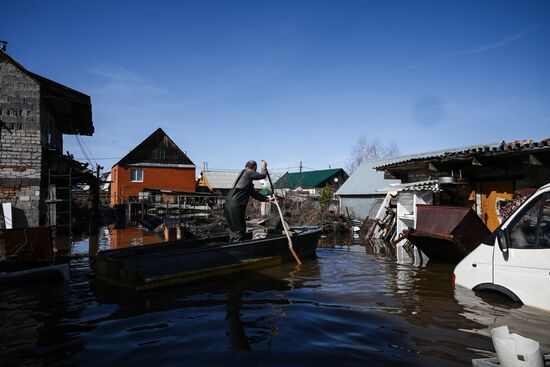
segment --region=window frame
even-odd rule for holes
[[[550,247],[544,247],[539,245],[540,233],[540,226],[542,218],[544,208],[544,204],[549,198],[549,192],[544,192],[531,200],[527,205],[523,207],[506,227],[506,235],[508,244],[510,248],[515,249],[527,250],[538,249],[549,249]],[[511,232],[519,223],[530,210],[534,208],[532,207],[540,203],[540,205],[536,218],[535,239],[534,246],[530,247],[522,247],[514,246],[514,241],[512,243]]]
[[[144,175],[143,168],[130,168],[130,182],[143,182],[144,180]],[[141,172],[141,179],[138,179],[138,172]]]

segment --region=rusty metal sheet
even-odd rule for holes
[[[491,232],[473,210],[469,208],[449,206],[421,205],[417,205],[417,213],[416,230],[412,231],[409,236],[409,240],[426,254],[431,260],[439,260],[455,262],[459,260],[479,245]]]

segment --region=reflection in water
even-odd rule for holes
[[[461,315],[470,320],[475,322],[476,326],[472,328],[463,328],[464,331],[490,337],[490,330],[497,327],[506,325],[509,326],[510,331],[530,338],[539,341],[542,349],[548,353],[550,350],[550,312],[546,312],[535,308],[519,305],[500,295],[485,292],[475,293],[465,288],[457,287],[454,291],[454,296],[456,300],[463,308]]]
[[[295,267],[286,267],[266,269],[251,273],[244,273],[237,276],[215,279],[204,285],[187,286],[175,287],[169,290],[159,290],[140,293],[122,291],[99,281],[95,286],[97,298],[103,304],[116,304],[121,307],[110,317],[113,319],[123,319],[153,312],[168,312],[174,310],[180,313],[192,312],[197,309],[211,308],[217,308],[219,313],[223,309],[225,324],[224,328],[208,330],[212,334],[222,333],[226,335],[229,343],[229,350],[251,351],[270,350],[272,337],[276,336],[278,328],[277,318],[285,314],[281,312],[281,307],[291,303],[283,296],[271,297],[274,292],[281,293],[306,286],[300,278],[289,279],[285,277],[295,272]],[[318,267],[313,260],[308,263],[306,272],[311,275]],[[243,319],[243,315],[256,314],[258,310],[263,310],[256,317]],[[271,305],[271,311],[267,312],[265,305]],[[310,287],[317,286],[310,283]]]
[[[499,297],[479,298],[469,290],[451,287],[452,264],[437,263],[415,266],[414,262],[398,264],[396,247],[382,243],[361,244],[336,240],[318,249],[318,258],[306,261],[299,269],[292,263],[195,285],[140,293],[126,292],[95,281],[85,259],[71,264],[71,282],[0,288],[0,360],[3,365],[159,365],[225,366],[244,365],[357,366],[459,366],[471,364],[471,359],[494,355],[489,333],[491,328],[505,324],[514,332],[538,340],[545,351],[550,350],[550,336],[545,325],[550,324],[550,313],[523,306],[519,307]],[[88,243],[90,252],[107,247],[104,236]],[[73,248],[83,249],[85,244],[79,244]]]
[[[130,226],[122,229],[113,228],[110,229],[110,249],[116,249],[128,247],[144,245],[162,242],[163,240],[162,236],[157,236],[154,232],[144,229],[138,226],[134,228]]]

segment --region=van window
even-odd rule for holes
[[[525,208],[521,211],[511,224],[509,228],[510,247],[527,249],[530,248],[550,248],[550,197],[546,194],[540,196],[533,201]]]
[[[546,194],[542,211],[539,227],[538,248],[550,248],[550,195]]]

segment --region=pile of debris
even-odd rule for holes
[[[497,207],[499,216],[500,223],[502,223],[509,218],[511,214],[525,202],[537,189],[535,188],[527,188],[515,191],[511,200],[502,201],[497,203]]]
[[[361,227],[360,236],[368,240],[372,238],[380,238],[390,242],[396,233],[397,223],[396,219],[397,217],[397,195],[392,195],[388,194],[381,206],[379,211],[374,218],[367,217]]]

